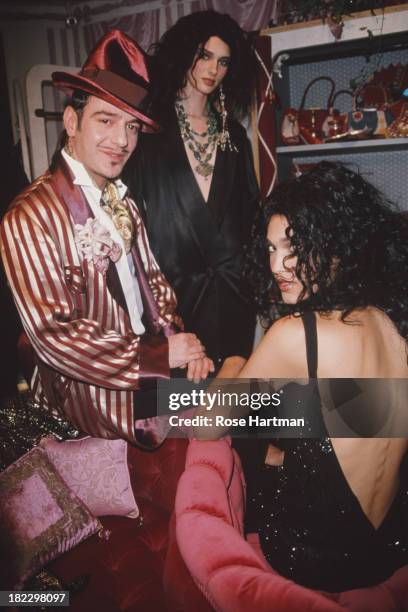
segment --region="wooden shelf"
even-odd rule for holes
[[[355,19],[370,18],[374,16],[380,16],[408,10],[408,3],[402,3],[400,4],[387,7],[357,12],[347,15],[342,15],[342,21],[345,22]],[[326,22],[324,19],[313,19],[315,20],[305,21],[293,24],[272,27],[261,30],[260,35],[265,36],[269,35],[274,35],[278,33],[290,33],[300,29],[314,27]]]
[[[276,151],[278,155],[310,155],[331,152],[348,153],[346,152],[372,151],[372,152],[385,150],[389,150],[408,147],[408,138],[395,138],[393,139],[369,139],[365,140],[309,145],[297,145],[281,146],[277,147]]]

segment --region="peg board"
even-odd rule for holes
[[[296,154],[293,159],[298,163],[313,163],[322,158],[353,164],[390,199],[394,201],[403,210],[408,210],[408,138],[406,148],[391,151],[381,150],[348,153],[326,152],[320,158],[303,156]],[[336,90],[345,89],[350,89],[350,80],[359,76],[363,70],[367,78],[375,71],[392,63],[408,63],[408,49],[393,51],[389,51],[371,56],[368,62],[363,56],[356,56],[289,66],[288,70],[290,102],[295,108],[299,107],[303,93],[308,83],[317,76],[330,76],[336,82]],[[325,107],[327,103],[328,91],[328,83],[323,82],[312,87],[306,101],[306,107]],[[352,101],[350,96],[339,96],[336,101],[336,108],[343,112],[352,110]]]

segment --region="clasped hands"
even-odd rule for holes
[[[169,351],[169,362],[170,368],[187,368],[187,375],[188,380],[193,381],[197,383],[206,378],[210,372],[214,372],[214,365],[212,360],[206,356],[205,348],[195,334],[182,332],[168,337]]]

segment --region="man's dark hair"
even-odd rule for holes
[[[64,105],[64,109],[70,106],[74,109],[78,116],[78,122],[79,128],[81,125],[83,111],[89,100],[90,94],[81,90],[74,90],[71,97],[67,98]],[[65,147],[68,139],[68,136],[64,128],[59,137],[56,148],[51,160],[50,169],[53,170],[55,166],[60,155],[61,150]]]

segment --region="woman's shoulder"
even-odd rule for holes
[[[305,335],[303,323],[301,317],[296,315],[289,315],[281,318],[273,323],[263,338],[246,365],[243,372],[244,377],[255,377],[260,376],[290,378],[302,377],[307,376],[307,369]]]
[[[280,318],[273,322],[265,336],[271,338],[275,341],[292,341],[299,334],[304,335],[304,325],[300,314],[292,314]]]
[[[250,165],[247,169],[253,176],[254,172],[253,167],[253,163],[252,148],[251,141],[248,135],[247,129],[245,125],[236,120],[230,120],[228,127],[232,143],[235,145],[242,157],[248,160]]]
[[[232,118],[228,120],[228,129],[230,130],[231,134],[232,135],[242,140],[243,139],[247,139],[247,131],[244,125],[239,121],[236,119]]]
[[[328,313],[320,313],[316,314],[319,337],[322,335],[330,337],[346,335],[351,333],[358,334],[365,334],[381,330],[396,330],[395,324],[385,312],[378,308],[373,306],[365,306],[365,307],[353,309],[350,313],[343,315],[342,311],[338,310],[334,310]]]

